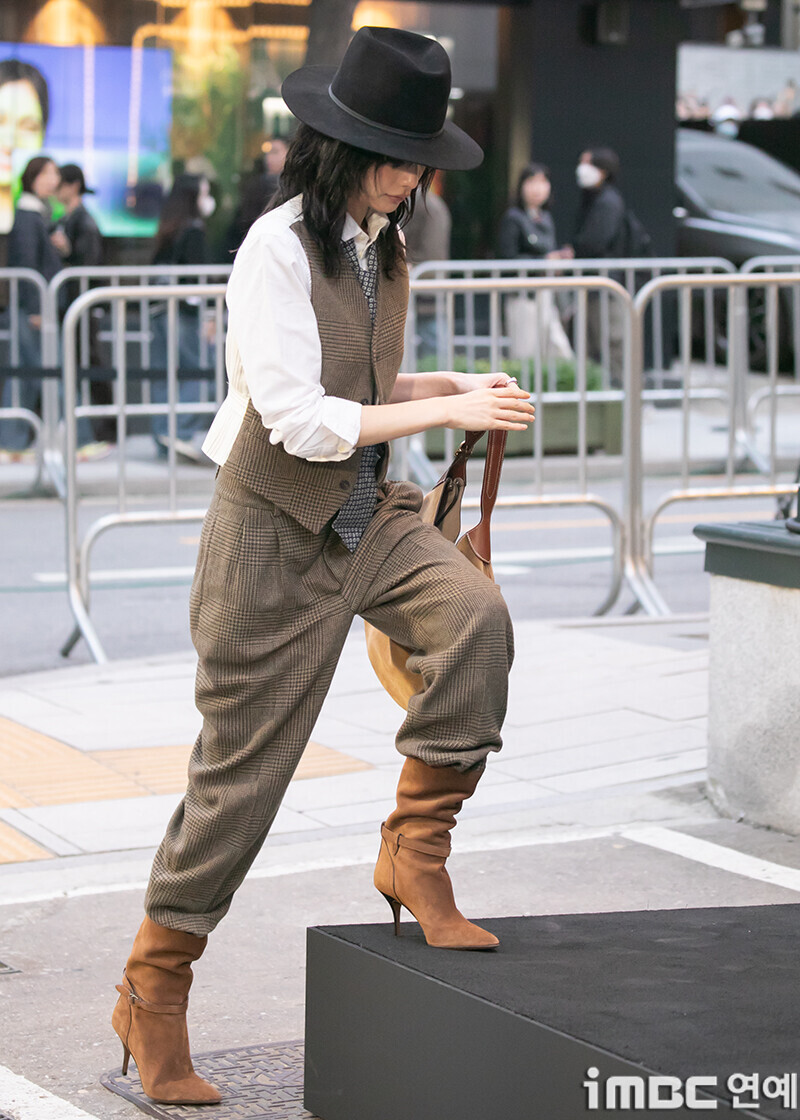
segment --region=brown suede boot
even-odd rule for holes
[[[221,1098],[218,1091],[194,1072],[190,1054],[186,1016],[192,976],[191,963],[200,957],[208,939],[157,925],[146,917],[137,935],[118,990],[120,996],[112,1016],[112,1025],[123,1043],[124,1053],[122,1073],[127,1074],[129,1056],[133,1055],[145,1093],[155,1101],[169,1103],[217,1104]]]
[[[397,788],[397,808],[381,826],[382,842],[374,877],[375,886],[389,902],[394,916],[396,935],[400,932],[399,922],[401,906],[405,906],[419,922],[428,944],[434,947],[467,950],[494,948],[500,943],[495,936],[464,918],[455,905],[451,882],[444,863],[450,852],[450,832],[464,800],[474,792],[482,772],[482,767],[466,773],[451,767],[431,767],[417,759],[408,757],[403,766]]]

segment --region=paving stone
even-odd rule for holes
[[[222,1102],[213,1109],[214,1120],[315,1120],[303,1107],[303,1041],[289,1042],[242,1048],[193,1056],[193,1063],[197,1072],[217,1086],[222,1095]],[[114,1070],[100,1079],[104,1087],[134,1104],[146,1114],[164,1120],[197,1120],[200,1111],[196,1105],[170,1105],[153,1102],[144,1094],[135,1067],[131,1065],[128,1077]]]

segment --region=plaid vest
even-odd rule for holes
[[[291,226],[303,245],[311,270],[311,301],[317,320],[322,352],[321,383],[327,395],[349,399],[362,404],[385,403],[390,399],[402,358],[408,295],[408,274],[403,263],[392,281],[379,273],[376,320],[373,328],[368,305],[358,278],[342,252],[339,278],[329,278],[324,275],[322,255],[300,219]],[[261,417],[250,400],[242,424],[224,469],[244,485],[275,504],[312,532],[319,532],[349,498],[358,473],[362,450],[358,449],[344,461],[313,462],[288,454],[281,444],[271,444]],[[384,456],[381,478],[385,476],[386,460]]]

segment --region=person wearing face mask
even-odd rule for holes
[[[515,197],[500,221],[497,238],[497,253],[499,257],[518,260],[568,258],[572,256],[571,248],[559,248],[553,218],[549,208],[551,196],[551,184],[549,169],[541,163],[530,163],[520,173]],[[553,293],[545,291],[530,297],[510,297],[504,302],[511,357],[523,360],[533,359],[540,348],[540,339],[544,340],[543,360],[552,354],[569,360],[575,356],[563,327]]]
[[[209,263],[210,259],[204,222],[214,214],[216,204],[207,177],[189,174],[182,174],[177,176],[162,209],[152,264],[160,265],[203,265]],[[201,368],[201,336],[203,332],[202,308],[183,300],[178,306],[178,366],[191,369]],[[210,418],[203,414],[177,413],[175,450],[180,459],[196,463],[207,461],[195,439],[209,427]],[[165,305],[151,314],[152,339],[151,363],[154,368],[165,371],[167,367],[167,311]],[[151,427],[160,457],[166,457],[169,449],[168,420],[167,415],[155,415]],[[181,402],[201,400],[202,382],[197,380],[180,380],[178,397]],[[169,398],[165,374],[152,382],[151,399],[157,403],[164,403]]]
[[[626,218],[626,204],[616,184],[619,172],[619,157],[609,148],[597,147],[584,151],[576,168],[576,178],[582,194],[573,246],[575,258],[603,259],[621,258],[631,255]],[[608,301],[609,371],[610,382],[613,387],[621,387],[623,371],[624,326],[621,305],[611,297]],[[596,295],[589,298],[587,306],[587,336],[589,356],[597,361],[602,361],[602,317],[603,301]]]

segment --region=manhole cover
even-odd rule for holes
[[[215,1052],[193,1056],[193,1063],[197,1072],[216,1086],[222,1094],[222,1103],[213,1107],[213,1120],[315,1120],[303,1107],[303,1041],[296,1041]],[[133,1103],[148,1115],[166,1120],[199,1120],[202,1110],[196,1105],[171,1105],[154,1103],[144,1094],[135,1068],[132,1062],[127,1077],[115,1071],[100,1078],[103,1086]]]
[[[7,974],[13,974],[18,973],[21,971],[1,961],[0,962],[0,975]],[[5,1120],[4,1116],[0,1113],[0,1120]]]

